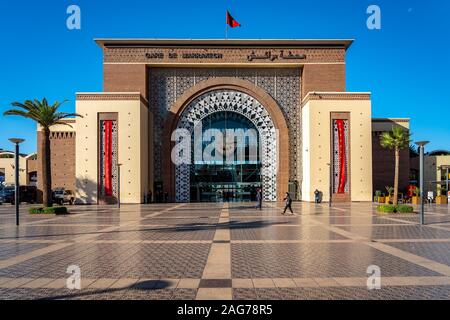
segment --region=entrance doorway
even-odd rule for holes
[[[239,199],[241,195],[248,198],[248,190],[262,186],[263,192],[263,201],[276,201],[277,197],[278,173],[278,132],[268,111],[253,97],[243,92],[232,90],[214,90],[205,93],[194,100],[186,107],[179,117],[176,125],[177,141],[174,148],[179,161],[175,165],[174,171],[175,187],[175,201],[180,203],[196,201],[215,201],[220,193],[229,193],[228,189],[237,190],[231,198]],[[229,139],[229,131],[236,129],[235,135],[237,143],[233,145],[233,139]],[[215,197],[211,200],[211,196],[202,197],[202,193],[211,193],[217,188]],[[185,153],[189,147],[192,152],[190,160]],[[214,143],[218,141],[224,142],[225,148]],[[233,159],[229,158],[230,152],[234,155]],[[187,143],[187,139],[191,140],[191,144]],[[242,130],[245,134],[238,134]],[[285,162],[283,168],[288,167]]]
[[[202,120],[202,133],[205,134],[211,130],[217,130],[221,132],[224,140],[222,144],[226,146],[227,135],[231,132],[249,132],[250,129],[254,134],[254,140],[251,142],[251,135],[246,136],[241,140],[238,148],[237,139],[232,151],[228,150],[224,147],[222,154],[218,156],[213,153],[214,161],[196,161],[193,154],[194,163],[191,167],[190,182],[190,202],[229,202],[256,201],[256,190],[262,187],[259,134],[254,124],[247,118],[241,114],[234,112],[226,112],[224,111],[211,114]],[[203,149],[211,142],[203,142]],[[257,153],[252,155],[253,152]]]

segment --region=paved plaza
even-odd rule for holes
[[[0,299],[243,299],[247,300],[270,299],[450,299],[450,209],[446,206],[428,206],[426,218],[428,225],[420,227],[418,215],[376,215],[374,203],[335,204],[331,209],[325,204],[294,203],[295,216],[281,216],[282,203],[265,203],[262,211],[255,209],[252,203],[215,203],[209,204],[177,204],[125,205],[120,209],[104,206],[72,206],[70,216],[29,216],[26,205],[22,207],[20,228],[16,228],[13,206],[0,205]],[[372,265],[378,266],[381,271],[381,290],[367,290],[367,268]],[[68,266],[79,266],[81,273],[81,290],[67,290]]]

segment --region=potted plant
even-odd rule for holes
[[[420,189],[417,187],[416,186],[414,190],[413,188],[413,192],[414,196],[412,198],[412,204],[418,205],[420,201],[419,202],[420,198]]]
[[[446,196],[444,195],[442,195],[442,187],[438,186],[437,189],[436,204],[447,204],[448,200]]]
[[[387,196],[385,198],[385,203],[388,204],[391,202],[392,194],[394,192],[394,188],[390,186],[386,186]]]
[[[382,194],[380,190],[377,190],[375,193],[374,202],[379,202],[379,198],[380,198]]]

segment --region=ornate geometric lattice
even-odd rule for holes
[[[349,120],[333,120],[333,193],[338,194],[349,193],[348,165],[349,153]]]
[[[117,154],[118,146],[118,130],[117,121],[113,120],[102,120],[100,123],[100,128],[101,132],[100,139],[100,176],[99,187],[100,197],[104,198],[108,196],[118,197],[118,158]],[[109,182],[105,183],[107,181],[111,181],[111,186],[109,186]]]
[[[277,133],[272,120],[263,106],[254,98],[242,92],[226,90],[216,90],[205,94],[199,97],[195,100],[185,109],[180,118],[177,127],[179,129],[187,129],[192,135],[197,124],[210,115],[217,112],[234,112],[243,115],[253,123],[259,132],[261,144],[262,174],[263,192],[265,201],[277,201],[276,189],[277,165]],[[186,164],[176,165],[176,202],[190,202],[190,175],[191,165]]]
[[[211,78],[232,77],[246,80],[263,89],[276,100],[284,115],[289,129],[290,162],[290,180],[300,182],[302,178],[301,153],[302,148],[301,133],[301,70],[297,68],[151,68],[149,74],[150,89],[149,98],[150,105],[155,112],[154,131],[154,141],[155,181],[161,181],[162,167],[162,142],[163,125],[168,112],[178,98],[188,89],[200,82]]]

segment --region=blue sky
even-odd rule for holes
[[[450,149],[450,18],[450,0],[421,1],[417,0],[353,0],[277,1],[255,0],[173,1],[132,0],[123,1],[103,0],[52,0],[30,1],[0,1],[0,38],[2,42],[0,53],[0,109],[2,113],[14,101],[46,97],[50,100],[71,100],[64,107],[64,111],[74,111],[75,91],[102,91],[102,69],[101,52],[92,38],[111,37],[189,38],[223,38],[225,31],[225,12],[227,7],[243,27],[229,31],[229,38],[351,38],[356,40],[347,55],[347,91],[371,91],[373,95],[373,117],[411,117],[413,139],[431,141],[429,149]],[[0,148],[12,149],[6,138],[14,136],[26,138],[22,151],[28,153],[36,150],[35,124],[31,121],[13,117],[6,118],[0,115]],[[66,8],[73,3],[81,7],[82,30],[70,31],[66,28]],[[382,30],[369,30],[366,26],[366,9],[371,3],[381,7]]]

